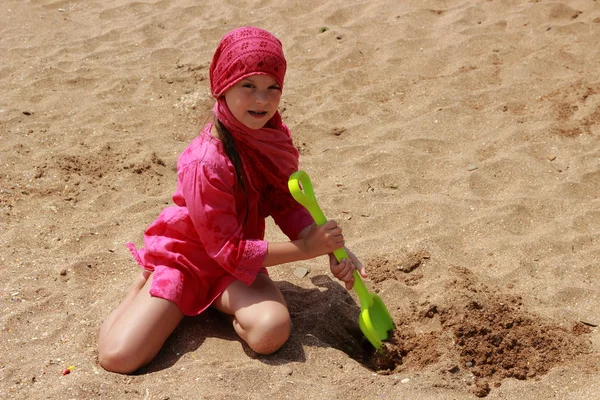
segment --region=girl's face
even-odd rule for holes
[[[239,81],[224,93],[226,103],[233,116],[240,122],[247,127],[254,130],[262,128],[273,116],[277,111],[281,97],[281,89],[274,78],[268,75],[253,75]]]

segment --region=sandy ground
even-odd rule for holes
[[[600,310],[600,5],[596,0],[551,1],[505,0],[244,1],[4,0],[0,12],[0,252],[0,399],[474,399],[600,399],[598,362]],[[283,41],[289,67],[281,110],[301,153],[301,167],[311,175],[320,204],[328,217],[341,221],[348,244],[369,269],[369,289],[377,291],[392,313],[397,328],[386,344],[386,357],[372,353],[357,326],[357,298],[331,277],[325,258],[270,269],[288,301],[295,327],[290,341],[273,357],[257,356],[242,344],[224,320],[212,311],[183,321],[153,363],[132,377],[105,372],[97,363],[96,336],[101,322],[119,302],[139,270],[123,243],[141,244],[143,231],[168,203],[176,185],[175,160],[204,122],[213,103],[208,90],[208,63],[219,40],[228,30],[243,25],[255,25],[272,31]],[[283,239],[270,222],[269,239]],[[299,266],[311,270],[304,278],[293,274]]]

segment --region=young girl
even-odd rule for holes
[[[173,206],[166,208],[144,233],[144,249],[137,250],[132,244],[127,244],[143,270],[121,303],[104,322],[99,333],[99,363],[107,370],[122,373],[130,373],[150,362],[185,315],[195,316],[211,306],[230,317],[234,329],[250,348],[261,354],[272,354],[285,343],[291,333],[291,320],[284,298],[276,285],[268,276],[267,267],[330,254],[330,271],[350,289],[353,283],[352,273],[355,268],[366,278],[365,269],[350,251],[350,259],[338,263],[331,253],[344,245],[342,230],[334,220],[317,227],[308,212],[290,196],[287,185],[288,176],[298,169],[298,153],[278,111],[286,68],[281,42],[267,31],[251,27],[244,27],[232,31],[221,40],[210,66],[210,87],[215,100],[214,122],[208,123],[178,159],[178,179]],[[269,215],[289,238],[290,242],[268,242],[264,241],[265,219]]]

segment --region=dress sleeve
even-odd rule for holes
[[[199,161],[188,165],[179,172],[179,182],[182,194],[200,241],[209,256],[228,272],[247,285],[251,285],[262,266],[267,253],[268,242],[261,240],[244,240],[243,235],[243,221],[237,213],[234,192],[235,178],[233,173],[226,166],[218,167]]]
[[[275,189],[272,189],[269,197],[271,198],[270,210],[270,214],[283,233],[291,240],[295,240],[298,239],[298,234],[305,228],[314,222],[313,218],[305,207],[295,201],[290,193],[274,193]]]

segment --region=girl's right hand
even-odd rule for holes
[[[318,226],[313,224],[305,238],[303,239],[305,250],[309,256],[309,258],[312,258],[331,253],[336,250],[344,246],[344,240],[341,227],[338,226],[337,222],[333,220],[329,220],[325,224]]]

